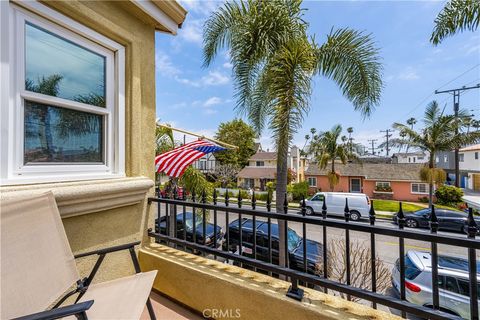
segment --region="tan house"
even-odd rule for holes
[[[265,190],[267,183],[276,179],[276,152],[271,152],[259,151],[252,156],[249,160],[249,164],[240,171],[237,175],[237,184],[239,187],[256,189],[261,190]]]

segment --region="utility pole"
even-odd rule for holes
[[[377,139],[369,139],[368,142],[371,142],[372,155],[375,155],[375,141],[376,143]]]
[[[387,129],[385,130],[380,130],[380,132],[385,133],[386,141],[386,152],[387,158],[389,155],[389,150],[390,152],[389,143],[389,139],[392,135],[391,132],[395,131],[391,129]]]
[[[440,90],[435,90],[435,94],[448,93],[453,95],[453,102],[454,112],[455,118],[458,118],[459,108],[459,104],[460,96],[461,92],[468,90],[480,88],[480,83],[476,85],[468,87],[464,86],[460,88],[438,91]],[[455,166],[455,187],[459,187],[460,174],[459,171],[459,149],[458,146],[455,150],[454,158]],[[455,134],[458,135],[459,131],[458,125],[455,128]]]

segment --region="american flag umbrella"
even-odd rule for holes
[[[216,152],[226,150],[226,149],[208,141],[202,140],[196,140],[198,141],[191,142],[159,155],[155,157],[156,172],[163,172],[167,175],[174,178],[180,177],[184,172],[188,166],[208,153]]]

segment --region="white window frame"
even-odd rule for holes
[[[17,5],[11,2],[2,1],[0,5],[1,27],[2,31],[0,40],[2,57],[5,57],[9,63],[0,65],[0,83],[1,87],[0,110],[2,114],[0,143],[2,152],[1,158],[0,183],[2,185],[97,179],[125,177],[125,47],[75,21],[35,1],[21,2]],[[106,108],[96,107],[62,98],[26,91],[24,87],[25,68],[24,59],[25,20],[29,22],[106,57]],[[99,164],[77,163],[56,163],[24,165],[24,99],[31,101],[97,114],[104,116],[103,131],[103,147],[104,163]]]
[[[464,162],[465,160],[465,154],[464,153],[460,153],[459,156],[459,162]]]
[[[308,184],[308,186],[311,187],[317,187],[317,178],[315,177],[309,177],[307,178]],[[309,183],[312,181],[314,181],[314,184]]]
[[[375,183],[376,187],[381,186],[385,186],[385,185],[391,188],[391,182],[387,181],[376,181]]]
[[[411,183],[411,193],[414,194],[427,194],[429,193],[428,190],[429,187],[427,183]],[[424,192],[417,191],[413,191],[413,186],[416,185],[417,185],[417,190],[421,189],[419,187],[420,185],[424,185],[426,191]]]

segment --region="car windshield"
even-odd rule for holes
[[[301,238],[294,230],[290,229],[288,229],[288,249],[289,251],[293,251],[296,247],[297,248],[301,240]]]
[[[413,214],[420,216],[422,216],[426,214],[430,214],[429,213],[430,210],[428,209],[424,209],[417,211]]]

